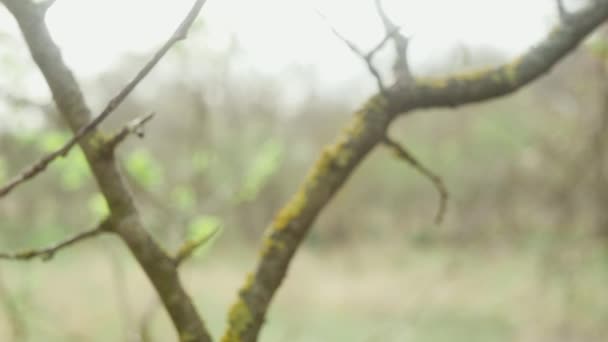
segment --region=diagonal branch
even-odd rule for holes
[[[94,126],[88,135],[78,142],[84,153],[97,183],[107,202],[111,213],[112,231],[120,236],[147,275],[173,324],[180,342],[210,342],[212,339],[192,300],[181,283],[178,270],[171,257],[152,237],[145,228],[131,193],[125,181],[114,154],[103,152],[104,135]],[[54,42],[39,10],[33,2],[26,0],[0,0],[15,17],[27,44],[33,59],[43,75],[53,95],[54,100],[60,112],[74,133],[82,132],[83,128],[89,125],[90,111],[80,87],[69,67],[65,64],[58,47]],[[185,37],[186,31],[203,6],[206,0],[196,0],[184,20],[170,40],[176,41]],[[118,105],[123,96],[117,96],[107,107],[112,108]],[[160,58],[164,52],[161,49],[154,59]]]
[[[608,0],[596,0],[588,7],[570,14],[573,19],[555,29],[549,37],[515,62],[499,68],[467,75],[442,79],[424,79],[413,82],[398,82],[387,89],[388,95],[377,94],[368,99],[356,113],[333,144],[328,145],[311,168],[291,199],[280,209],[267,229],[260,247],[261,252],[255,268],[247,276],[229,312],[228,325],[222,341],[253,342],[257,340],[271,302],[286,275],[293,258],[317,217],[343,185],[355,169],[376,145],[383,143],[387,129],[399,113],[410,112],[419,108],[444,107],[484,100],[511,93],[540,76],[576,47],[589,33],[608,18]]]
[[[491,99],[514,92],[550,70],[557,62],[581,43],[588,34],[605,21],[608,15],[608,0],[595,0],[592,4],[578,11],[569,13],[567,21],[563,21],[542,41],[514,60],[499,67],[484,69],[437,78],[417,78],[413,85],[396,85],[390,90],[395,100],[395,107],[398,112],[407,112],[413,109],[418,109],[436,107],[451,107]]]
[[[111,230],[109,220],[105,219],[93,228],[77,234],[65,240],[48,247],[17,252],[9,253],[0,253],[0,259],[27,261],[36,258],[40,258],[44,261],[47,261],[53,258],[56,253],[79,242],[96,236],[104,232],[107,232]]]
[[[21,172],[7,184],[0,188],[0,198],[5,196],[17,186],[29,180],[45,170],[49,164],[60,157],[64,157],[78,142],[82,138],[91,132],[111,114],[115,111],[115,110],[133,90],[149,73],[176,42],[185,39],[190,28],[205,2],[205,0],[198,0],[193,6],[188,14],[169,38],[153,56],[136,75],[120,92],[109,101],[99,115],[78,130],[71,139],[58,149],[44,156],[36,162]],[[55,1],[48,1],[44,4],[51,4]],[[5,1],[8,7],[9,1]]]
[[[440,224],[443,220],[447,208],[448,194],[447,188],[440,177],[420,162],[402,145],[386,136],[382,142],[388,147],[392,149],[396,156],[409,164],[416,170],[431,181],[437,190],[440,196],[438,210],[435,219],[436,224]]]

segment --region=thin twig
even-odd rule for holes
[[[385,28],[386,35],[389,36],[393,39],[396,55],[397,56],[393,66],[393,72],[395,73],[395,77],[399,80],[409,81],[412,77],[407,56],[407,50],[409,46],[409,38],[405,37],[398,29],[398,27],[389,17],[383,7],[382,0],[375,0],[375,4],[377,12]]]
[[[431,181],[437,190],[440,196],[440,200],[438,210],[435,221],[438,225],[442,222],[446,211],[448,198],[448,192],[441,178],[420,162],[406,149],[402,145],[386,136],[382,139],[384,144],[393,150],[397,157],[407,162],[415,169]]]
[[[567,11],[564,3],[563,0],[556,0],[556,4],[559,17],[562,22],[566,22],[568,19],[569,15],[568,11]]]
[[[186,259],[190,258],[196,249],[203,245],[209,241],[218,234],[221,229],[222,228],[218,227],[209,234],[195,239],[185,241],[176,254],[174,261],[177,266],[180,266]]]
[[[40,3],[39,4],[40,7],[39,7],[43,14],[46,14],[47,10],[52,7],[56,1],[57,0],[47,0]]]
[[[94,228],[79,233],[70,238],[55,244],[49,247],[10,253],[0,253],[0,259],[27,261],[38,257],[45,261],[52,259],[56,253],[79,242],[96,236],[104,232],[109,231],[109,220],[105,219]]]
[[[157,51],[151,59],[137,74],[115,97],[110,100],[100,114],[93,119],[86,125],[80,128],[76,134],[66,143],[59,149],[44,156],[38,161],[26,169],[4,186],[0,188],[0,198],[5,196],[17,186],[34,177],[38,174],[45,170],[48,165],[56,159],[64,156],[77,144],[79,140],[92,131],[114,111],[153,68],[175,43],[186,38],[188,32],[206,0],[197,0],[187,15],[174,32],[161,48]]]
[[[130,122],[125,125],[121,130],[116,133],[105,143],[104,148],[109,151],[113,151],[116,147],[119,144],[131,134],[136,134],[139,138],[143,138],[144,136],[143,126],[155,116],[155,112],[153,112],[145,116],[136,118]]]
[[[369,71],[373,76],[377,83],[380,93],[385,94],[387,93],[386,88],[383,81],[380,73],[373,63],[373,58],[376,53],[382,48],[389,39],[390,35],[394,35],[396,32],[392,32],[386,35],[389,37],[384,37],[380,43],[369,52],[365,53],[360,49],[351,41],[342,35],[329,21],[320,11],[316,10],[315,11],[320,18],[327,23],[329,27],[332,31],[335,36],[343,42],[359,57],[364,61]]]

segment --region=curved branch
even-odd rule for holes
[[[435,219],[435,224],[441,224],[443,220],[447,207],[448,198],[449,194],[445,185],[441,177],[436,174],[423,164],[416,158],[403,146],[397,142],[386,136],[382,142],[395,153],[396,157],[403,160],[412,166],[416,170],[431,181],[437,190],[439,197],[439,203],[437,213]]]
[[[273,297],[286,275],[290,262],[316,218],[368,153],[383,140],[387,128],[398,114],[419,108],[453,106],[488,99],[513,92],[549,70],[557,61],[575,48],[588,34],[608,17],[608,0],[597,0],[589,7],[571,15],[571,20],[554,30],[548,38],[516,61],[499,68],[486,70],[464,76],[460,75],[439,79],[420,79],[413,82],[398,82],[388,89],[388,96],[376,94],[359,110],[334,144],[327,146],[294,195],[278,213],[267,230],[262,242],[260,258],[253,272],[248,275],[229,313],[228,326],[222,341],[227,342],[255,342]]]

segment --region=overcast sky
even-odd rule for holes
[[[382,36],[382,29],[375,14],[372,0],[209,0],[202,12],[201,19],[209,26],[211,34],[205,42],[190,41],[186,44],[210,44],[218,49],[227,44],[231,35],[235,35],[246,50],[252,64],[262,69],[273,71],[295,62],[317,66],[321,71],[328,70],[337,77],[348,74],[361,67],[360,63],[331,33],[325,24],[314,11],[321,11],[338,30],[364,48],[373,46]],[[404,31],[414,37],[411,58],[414,65],[441,57],[446,50],[458,43],[463,43],[469,46],[487,46],[513,53],[519,52],[540,39],[550,26],[555,15],[554,0],[385,0],[386,9]],[[108,69],[122,54],[130,52],[141,53],[160,45],[188,10],[192,0],[60,0],[50,10],[48,21],[54,37],[61,46],[68,62],[81,75],[92,75]],[[11,30],[10,16],[0,12],[0,28]]]

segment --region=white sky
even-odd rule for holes
[[[342,43],[335,38],[313,10],[320,10],[338,30],[364,48],[373,46],[382,36],[382,28],[377,19],[371,0],[209,0],[203,9],[201,18],[211,30],[209,41],[199,42],[190,40],[185,44],[208,44],[220,48],[228,43],[230,36],[234,34],[240,41],[255,67],[274,72],[294,62],[317,66],[322,76],[327,72],[339,79],[363,70],[361,64]],[[414,36],[411,58],[414,65],[439,58],[456,43],[460,42],[472,46],[489,46],[516,53],[542,38],[555,16],[554,0],[385,0],[386,9],[405,32]],[[59,0],[49,12],[48,22],[56,41],[61,45],[65,58],[80,76],[91,76],[108,69],[125,53],[138,53],[145,52],[160,45],[188,10],[193,0]],[[12,21],[5,11],[0,11],[0,29],[12,31]]]

